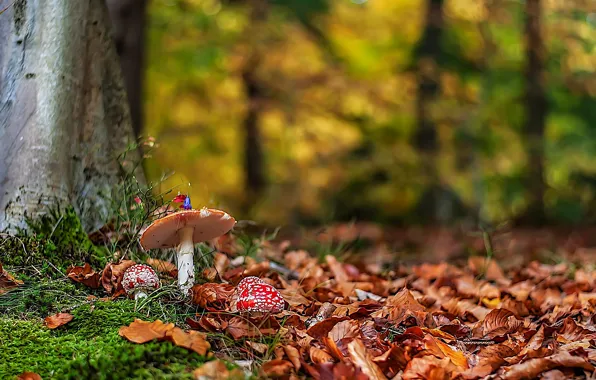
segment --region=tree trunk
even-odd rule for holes
[[[525,96],[526,115],[524,128],[528,158],[526,181],[526,187],[529,197],[528,207],[520,222],[528,224],[538,225],[546,222],[544,200],[546,189],[544,174],[544,136],[547,111],[548,106],[544,86],[544,44],[541,32],[541,0],[526,0],[525,10],[526,20],[525,24],[526,54],[526,66],[525,79],[526,83]]]
[[[17,0],[0,18],[0,96],[0,228],[12,230],[17,227],[25,227],[24,216],[35,216],[44,212],[49,203],[72,204],[78,212],[84,227],[88,230],[100,227],[110,211],[110,191],[120,178],[120,167],[116,159],[118,154],[124,152],[133,137],[129,113],[118,60],[110,33],[108,13],[103,0]]]
[[[244,119],[245,147],[244,161],[246,198],[245,200],[244,211],[249,212],[253,205],[261,196],[266,184],[264,167],[263,150],[260,128],[261,116],[265,100],[265,96],[262,82],[259,78],[258,71],[261,59],[260,40],[262,36],[263,26],[267,19],[268,11],[268,5],[267,0],[251,0],[251,22],[248,33],[251,37],[249,57],[246,61],[242,72],[242,76],[247,104],[247,112]]]
[[[116,50],[120,58],[120,63],[126,88],[133,128],[135,136],[139,137],[142,133],[143,129],[143,105],[142,98],[144,67],[145,33],[147,0],[107,0],[108,7],[113,27],[113,34],[116,46]]]
[[[437,127],[431,113],[431,107],[439,93],[439,83],[440,77],[439,63],[441,52],[441,40],[443,32],[444,19],[443,12],[443,0],[427,0],[427,7],[424,32],[416,48],[418,91],[416,103],[416,112],[418,123],[416,131],[413,137],[413,143],[419,153],[422,164],[422,170],[429,182],[427,189],[418,204],[416,214],[426,221],[433,223],[444,223],[452,217],[454,205],[452,201],[453,195],[441,182],[437,167],[437,161],[440,149]]]

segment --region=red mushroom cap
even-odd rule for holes
[[[141,233],[140,241],[141,247],[145,250],[161,248],[170,248],[175,247],[180,243],[179,230],[186,227],[193,227],[193,242],[196,243],[213,239],[226,233],[233,228],[236,222],[235,219],[225,212],[220,210],[214,209],[203,208],[201,209],[181,210],[167,215],[155,221],[145,229]]]
[[[238,311],[255,312],[265,312],[276,313],[282,311],[285,307],[285,301],[279,291],[274,287],[263,282],[259,279],[260,283],[253,280],[253,284],[242,289],[239,289],[236,307]]]
[[[238,293],[242,292],[243,290],[256,284],[261,284],[265,283],[263,280],[258,277],[254,276],[249,276],[244,278],[238,283],[236,288]]]
[[[129,293],[137,289],[157,289],[160,285],[159,279],[157,274],[151,266],[144,264],[137,264],[128,268],[124,273],[122,280],[122,284],[125,291]]]

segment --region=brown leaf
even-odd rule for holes
[[[407,289],[403,288],[400,292],[393,296],[388,297],[386,301],[386,306],[395,306],[412,311],[423,311],[425,310],[424,306],[419,303],[413,296],[411,292]]]
[[[349,355],[353,363],[362,370],[362,372],[368,376],[370,380],[382,379],[386,379],[386,377],[376,363],[374,362],[372,357],[365,347],[361,340],[357,339],[348,344],[348,349]]]
[[[227,369],[226,365],[223,361],[219,360],[214,360],[203,364],[193,372],[194,379],[199,380],[221,380],[244,379],[244,375],[241,369],[237,368],[230,371]]]
[[[584,328],[580,326],[571,318],[567,317],[564,321],[563,325],[558,331],[557,340],[563,343],[566,343],[574,341],[578,341],[584,339],[593,339],[596,334],[595,332]]]
[[[557,368],[580,368],[590,372],[594,371],[594,366],[588,362],[586,358],[572,355],[566,351],[561,351],[556,354],[547,357],[531,359],[525,362],[517,364],[507,368],[503,378],[510,380],[533,379],[542,373]]]
[[[248,346],[254,351],[260,354],[265,354],[269,348],[269,346],[263,343],[254,342],[249,340],[248,340],[244,343]]]
[[[486,346],[481,348],[477,356],[477,362],[474,367],[462,373],[462,376],[466,379],[475,379],[487,376],[500,366],[507,363],[506,359],[514,356],[520,351],[505,344],[497,344],[495,345]]]
[[[335,317],[333,316],[313,325],[307,330],[307,334],[316,339],[319,339],[326,336],[332,329],[336,324],[342,321],[350,319],[347,317]]]
[[[173,328],[167,332],[167,338],[173,342],[177,346],[186,348],[195,352],[200,355],[206,355],[210,347],[210,343],[206,341],[204,334],[196,331],[189,331],[187,332],[179,328]]]
[[[406,367],[402,376],[402,380],[417,380],[421,379],[430,380],[446,380],[451,378],[450,373],[452,369],[452,365],[448,358],[439,359],[434,356],[430,355],[428,356],[417,357],[410,361]]]
[[[484,273],[486,280],[501,280],[505,279],[504,273],[497,263],[492,259],[480,256],[473,256],[468,259],[468,265],[472,271],[476,274]]]
[[[148,322],[137,319],[128,326],[124,326],[119,329],[119,335],[134,343],[144,343],[149,342],[155,339],[161,340],[165,338],[170,330],[174,329],[175,327],[173,323],[164,324],[160,319],[153,322]]]
[[[32,372],[24,372],[17,376],[17,380],[42,380],[41,376],[39,374]]]
[[[300,361],[301,355],[298,349],[290,345],[287,345],[283,347],[283,348],[286,355],[292,364],[293,364],[296,371],[300,371],[301,365]]]
[[[178,273],[177,266],[172,263],[168,261],[161,260],[152,258],[147,259],[147,264],[154,268],[158,272],[167,274],[172,277],[177,277]]]
[[[210,311],[214,311],[225,310],[226,305],[230,298],[234,292],[234,286],[223,283],[206,283],[201,285],[195,285],[191,288],[192,296],[192,302]]]
[[[383,371],[388,372],[388,371],[395,375],[401,370],[405,368],[407,364],[409,359],[404,348],[399,345],[392,345],[391,348],[381,355],[373,358],[373,360]]]
[[[280,377],[289,374],[294,367],[292,363],[288,361],[280,359],[275,359],[265,363],[261,366],[261,370],[266,377]]]
[[[114,297],[117,297],[126,293],[121,285],[123,274],[130,266],[135,265],[135,262],[131,260],[124,260],[116,264],[114,263],[108,263],[104,269],[102,273],[101,279],[101,283],[105,290]]]
[[[498,336],[502,336],[517,331],[523,324],[523,322],[517,318],[511,311],[503,309],[494,309],[488,313],[480,325],[479,332],[480,336],[485,338],[492,339]]]
[[[228,325],[226,330],[234,339],[247,338],[251,338],[260,337],[261,333],[257,327],[253,324],[248,322],[246,319],[238,317],[233,317],[228,321]]]
[[[460,370],[467,369],[468,367],[468,363],[466,358],[464,354],[460,351],[455,349],[439,340],[427,334],[424,339],[426,349],[434,354],[441,359],[445,357],[449,358],[452,363]]]
[[[301,306],[305,306],[311,304],[312,302],[302,294],[302,291],[298,289],[280,289],[280,292],[286,302],[292,307]]]
[[[211,346],[205,339],[205,334],[195,331],[185,331],[177,327],[172,323],[165,324],[159,320],[149,322],[136,319],[128,326],[124,326],[119,329],[119,335],[134,343],[143,344],[155,340],[163,341],[165,340],[170,341],[176,345],[193,351],[201,355],[205,355]]]
[[[327,352],[319,348],[315,347],[310,347],[309,355],[312,362],[315,363],[334,362],[334,360],[332,356]]]
[[[66,313],[60,313],[53,315],[49,316],[44,319],[45,325],[50,329],[55,329],[70,322],[73,318],[73,315]]]
[[[214,258],[214,266],[217,272],[220,276],[221,278],[225,272],[228,268],[230,264],[230,261],[228,257],[224,254],[220,252],[216,252]]]
[[[336,343],[343,339],[353,339],[359,335],[359,325],[358,321],[352,320],[344,320],[346,321],[341,321],[334,325],[328,335]]]
[[[338,262],[336,257],[332,255],[326,255],[325,259],[330,269],[333,274],[336,281],[340,284],[349,281],[349,277],[344,268],[342,264]]]
[[[94,271],[88,263],[86,263],[82,266],[72,266],[67,269],[67,277],[73,281],[79,283],[81,283],[89,287],[94,289],[99,288],[100,284],[100,274]]]
[[[9,273],[2,268],[2,264],[0,262],[0,295],[6,292],[11,289],[23,284],[23,281],[18,280],[16,279]]]

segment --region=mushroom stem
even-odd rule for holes
[[[147,293],[142,290],[137,290],[135,293],[134,298],[135,300],[143,298],[146,298],[148,296]]]
[[[193,237],[194,227],[185,227],[179,230],[180,240],[180,244],[177,252],[178,266],[178,283],[180,288],[184,294],[188,294],[189,289],[194,285],[194,265],[193,260],[194,248]]]

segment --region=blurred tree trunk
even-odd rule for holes
[[[142,99],[144,64],[145,36],[146,12],[148,0],[107,0],[109,10],[113,28],[113,34],[116,46],[116,50],[120,58],[120,63],[124,79],[133,127],[136,136],[138,137],[142,134],[143,128],[143,116]]]
[[[544,86],[544,44],[541,32],[541,0],[526,0],[525,7],[525,39],[526,43],[525,50],[526,57],[525,84],[525,97],[526,115],[524,127],[528,160],[526,180],[526,187],[529,197],[529,202],[527,210],[519,220],[520,223],[538,225],[546,222],[544,199],[546,188],[544,173],[544,140],[545,126],[548,106]]]
[[[248,213],[254,204],[259,200],[266,185],[266,179],[264,165],[264,155],[260,130],[261,116],[265,100],[264,88],[258,72],[261,60],[261,40],[268,15],[268,0],[251,0],[249,4],[251,8],[250,25],[247,33],[250,37],[248,58],[247,58],[242,71],[242,77],[247,105],[247,109],[243,124],[245,137],[244,154],[245,186],[246,197],[244,207],[244,211]]]
[[[416,114],[418,122],[417,128],[413,137],[413,143],[420,155],[423,173],[429,181],[427,188],[420,200],[415,213],[425,221],[433,223],[444,223],[452,217],[453,211],[453,194],[442,184],[438,170],[438,161],[440,149],[437,127],[432,115],[432,106],[440,92],[440,68],[439,63],[441,55],[441,40],[443,32],[444,22],[443,8],[444,0],[427,0],[427,7],[423,34],[415,49],[415,54],[417,61],[416,70],[418,85],[418,91],[416,103]]]
[[[0,98],[0,229],[25,227],[24,215],[35,216],[46,211],[46,206],[54,203],[74,205],[87,231],[101,226],[111,209],[110,190],[119,182],[121,169],[116,157],[126,149],[133,136],[129,113],[118,60],[110,33],[108,12],[103,0],[18,0],[0,18]],[[11,0],[0,1],[2,9]]]

